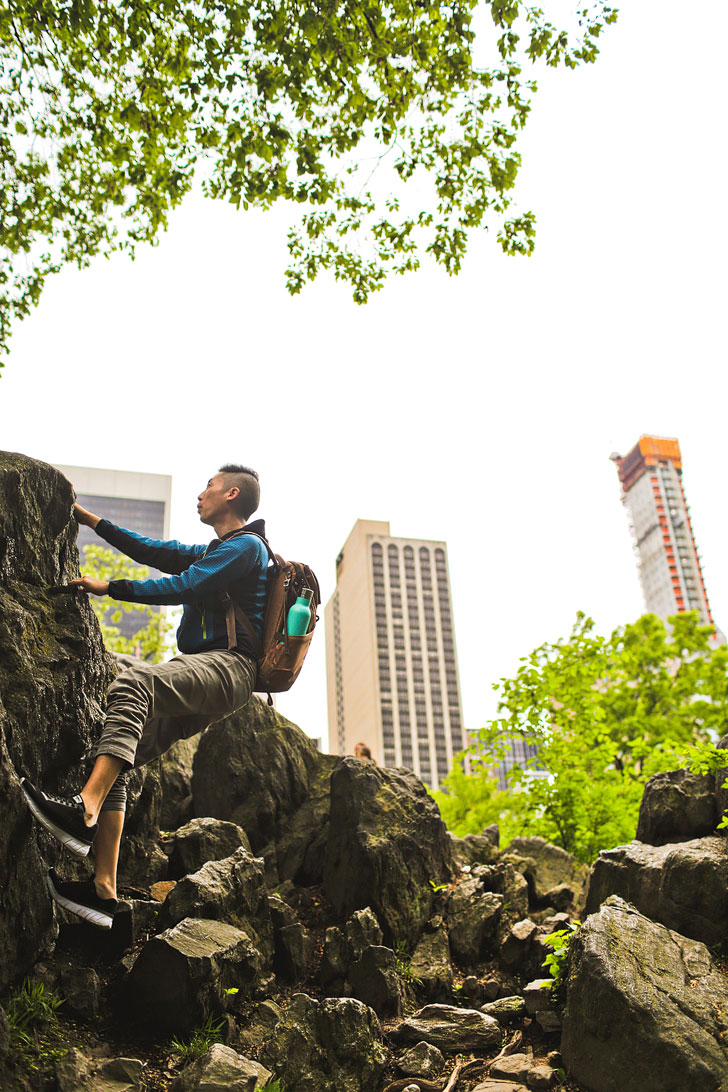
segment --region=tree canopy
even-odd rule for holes
[[[109,651],[133,655],[152,663],[160,662],[174,652],[174,643],[171,633],[173,626],[164,610],[148,604],[114,602],[110,604],[108,598],[90,595],[89,600],[98,620],[105,645]],[[138,564],[108,546],[89,544],[83,550],[82,567],[84,574],[105,581],[117,579],[146,580],[150,574],[149,568]],[[122,616],[130,618],[137,628],[133,636],[126,636],[121,628]]]
[[[593,620],[579,614],[569,639],[544,644],[522,659],[516,677],[499,681],[499,715],[483,727],[470,751],[471,774],[457,765],[445,783],[446,792],[435,794],[447,825],[458,835],[478,831],[489,823],[500,822],[504,835],[537,834],[566,849],[588,864],[603,849],[633,839],[645,781],[654,773],[686,766],[702,772],[728,765],[728,751],[716,751],[714,743],[728,732],[728,648],[711,646],[712,627],[699,625],[696,611],[671,617],[669,631],[659,618],[649,614],[605,637],[595,634]],[[525,764],[512,767],[508,791],[498,791],[493,768],[511,749],[514,738],[536,745],[539,753]]]
[[[531,253],[536,224],[532,212],[508,213],[520,160],[515,141],[529,114],[535,63],[573,67],[596,59],[600,34],[617,15],[603,0],[577,13],[574,40],[539,9],[516,0],[305,0],[10,0],[0,10],[0,244],[5,255],[0,272],[0,351],[6,350],[11,319],[26,315],[39,298],[47,276],[69,262],[82,266],[97,254],[154,242],[197,175],[206,194],[246,208],[283,200],[301,205],[301,217],[289,236],[288,288],[293,294],[325,268],[349,283],[358,303],[380,287],[387,272],[414,270],[426,252],[453,274],[460,269],[471,230],[494,225],[506,254]]]

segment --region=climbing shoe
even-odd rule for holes
[[[102,899],[97,896],[93,878],[82,881],[62,881],[53,868],[48,871],[47,882],[50,894],[57,905],[100,928],[111,929],[119,905],[116,899]]]
[[[84,819],[85,808],[80,794],[70,798],[64,798],[45,793],[34,786],[24,777],[21,781],[21,786],[30,810],[37,820],[53,834],[55,838],[79,858],[87,855],[98,830],[98,824],[87,826]]]

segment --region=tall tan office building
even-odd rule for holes
[[[340,754],[352,754],[357,741],[366,742],[379,764],[412,768],[431,788],[437,788],[452,766],[453,756],[465,746],[446,547],[444,542],[391,537],[389,522],[357,520],[337,560],[337,587],[325,609],[329,726],[329,747]]]

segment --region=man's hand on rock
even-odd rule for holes
[[[69,581],[69,586],[78,588],[91,594],[101,596],[108,594],[109,582],[90,577],[83,577]]]
[[[76,502],[74,505],[74,516],[78,523],[89,527],[95,529],[101,517],[98,516],[88,511]]]

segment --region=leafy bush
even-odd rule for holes
[[[553,932],[544,938],[544,943],[553,949],[541,965],[548,970],[552,980],[548,985],[554,991],[559,990],[565,983],[568,973],[570,944],[573,937],[580,927],[580,923],[575,921],[569,923],[566,928]]]

